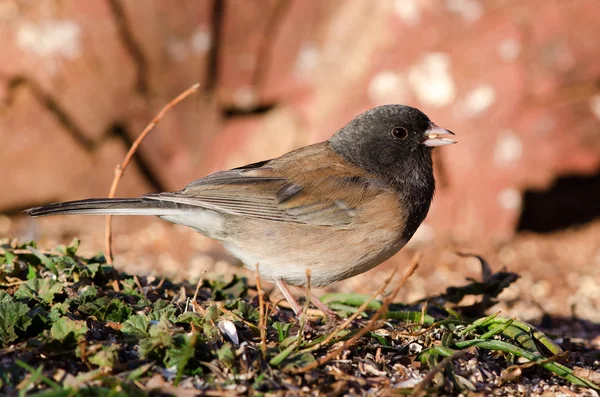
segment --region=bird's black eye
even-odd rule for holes
[[[397,126],[397,127],[392,128],[391,133],[394,138],[403,140],[407,138],[408,136],[408,131],[406,128]]]

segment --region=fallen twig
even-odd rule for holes
[[[355,313],[354,313],[334,330],[323,342],[319,344],[317,348],[326,345],[342,331],[350,325],[367,307],[375,298],[385,290],[395,275],[398,270],[397,266],[384,282],[377,291],[376,291],[366,300],[360,306]]]
[[[126,155],[124,161],[116,166],[114,173],[114,177],[109,191],[108,198],[114,198],[116,193],[117,188],[125,170],[126,170],[139,146],[144,139],[160,121],[166,113],[187,97],[198,90],[200,84],[196,83],[165,105],[146,127],[133,143]],[[113,263],[112,250],[112,215],[106,215],[105,255],[106,261],[109,265]]]
[[[264,359],[266,359],[267,355],[266,327],[265,309],[264,294],[261,284],[259,268],[259,264],[257,262],[256,267],[256,282],[259,301],[259,326],[261,341],[261,351]]]

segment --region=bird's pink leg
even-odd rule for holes
[[[286,284],[280,279],[279,279],[275,281],[275,283],[291,306],[293,310],[297,317],[300,317],[302,313],[302,308],[298,301],[294,298]]]
[[[275,283],[291,306],[294,312],[299,319],[303,311],[302,307],[299,303],[293,296],[287,285],[281,280],[276,280]],[[339,316],[332,310],[319,300],[315,295],[311,294],[311,302],[329,318],[337,319]]]

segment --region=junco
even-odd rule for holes
[[[249,268],[254,270],[258,262],[260,275],[273,281],[279,288],[298,316],[303,310],[286,285],[306,286],[306,268],[311,270],[311,286],[320,287],[366,272],[392,256],[408,242],[428,212],[435,188],[431,155],[433,147],[456,143],[448,137],[454,133],[437,126],[419,109],[401,105],[383,105],[360,114],[326,141],[301,148],[276,158],[225,171],[217,172],[192,182],[180,191],[148,194],[138,198],[92,199],[59,203],[29,209],[25,212],[32,217],[63,214],[130,215],[154,215],[171,222],[185,225],[220,242]],[[315,298],[312,302],[330,316],[333,312]]]

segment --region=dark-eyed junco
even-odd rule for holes
[[[448,137],[454,133],[437,126],[419,109],[401,105],[386,105],[374,108],[359,115],[338,131],[327,141],[304,147],[276,158],[225,171],[217,172],[192,182],[181,191],[147,194],[139,198],[95,199],[58,203],[29,209],[25,212],[32,217],[65,214],[155,215],[170,222],[185,225],[220,242],[251,270],[258,262],[260,275],[276,283],[297,314],[301,314],[301,307],[285,285],[306,286],[306,268],[311,270],[311,286],[320,287],[366,272],[392,256],[408,242],[427,214],[434,192],[435,183],[433,174],[431,153],[433,147],[456,143]],[[313,303],[330,315],[326,306],[314,298]]]

